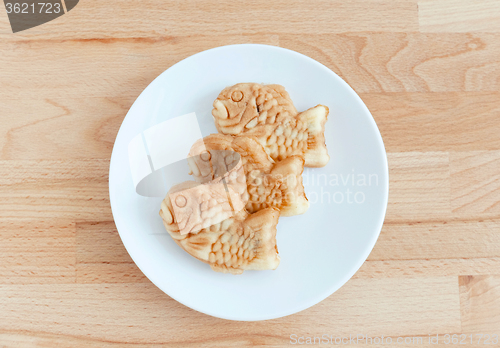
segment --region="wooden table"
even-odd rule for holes
[[[406,347],[418,346],[417,336],[427,340],[438,333],[439,347],[447,347],[445,334],[473,334],[474,346],[484,346],[475,334],[500,334],[500,3],[496,0],[420,0],[226,1],[112,1],[85,0],[69,13],[46,24],[13,35],[3,8],[0,13],[0,346],[87,347],[116,347],[133,342],[135,347],[150,347],[160,342],[171,346],[212,347],[266,345],[287,346],[300,337],[366,335],[376,337],[407,338]],[[181,59],[210,48],[235,43],[261,43],[285,47],[307,55],[328,66],[350,84],[367,104],[380,128],[388,154],[390,173],[390,198],[385,224],[374,250],[353,279],[326,300],[296,315],[264,322],[232,322],[210,317],[181,305],[151,284],[130,259],[122,244],[112,218],[108,194],[108,168],[113,143],[124,116],[138,95],[156,76]]]

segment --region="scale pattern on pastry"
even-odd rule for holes
[[[309,203],[305,195],[302,180],[302,174],[305,160],[300,156],[291,156],[277,163],[270,159],[263,147],[255,138],[244,136],[233,136],[218,134],[211,134],[194,144],[189,154],[188,162],[195,181],[202,183],[224,180],[228,190],[239,194],[241,199],[237,202],[243,202],[247,211],[251,213],[270,207],[278,208],[283,216],[291,216],[304,213],[309,208]]]
[[[323,167],[328,163],[329,157],[325,143],[324,133],[329,109],[323,105],[318,105],[303,112],[298,113],[289,95],[282,85],[263,85],[255,83],[241,83],[225,88],[213,103],[214,108],[212,112],[217,129],[221,134],[254,136],[262,145],[273,160],[279,161],[294,155],[304,156],[306,167]]]
[[[254,214],[249,214],[243,209],[237,212],[233,210],[219,194],[217,188],[214,193],[211,183],[202,184],[191,181],[187,181],[172,187],[161,205],[160,215],[167,231],[177,244],[192,256],[210,265],[212,269],[219,272],[239,274],[246,270],[258,270],[277,269],[280,259],[276,245],[276,228],[279,217],[279,210],[275,208],[266,208]],[[193,228],[188,232],[182,231],[186,224],[197,226],[208,226],[200,228]],[[186,223],[186,217],[193,221]]]

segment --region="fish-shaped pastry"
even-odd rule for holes
[[[169,198],[172,203],[172,213],[176,216],[177,227],[181,236],[190,233],[194,233],[218,223],[234,215],[238,212],[244,209],[245,204],[241,199],[240,194],[234,191],[232,187],[229,190],[221,181],[213,182],[203,185],[188,182],[182,186],[178,185],[177,190],[169,192]]]
[[[212,134],[193,144],[189,154],[188,161],[194,180],[201,183],[212,182],[224,179],[224,183],[231,192],[240,194],[240,202],[244,202],[246,210],[251,213],[270,207],[278,208],[283,216],[291,216],[301,214],[307,211],[309,203],[305,195],[302,180],[302,174],[305,160],[300,156],[291,156],[277,163],[270,158],[263,147],[255,138],[246,136],[234,136],[219,134]]]
[[[246,270],[261,270],[276,269],[280,261],[276,245],[276,228],[279,217],[279,210],[275,208],[264,209],[254,214],[248,214],[244,209],[237,211],[232,210],[231,205],[221,196],[218,188],[214,189],[211,183],[202,184],[191,181],[187,181],[172,187],[161,205],[160,215],[167,231],[177,244],[192,256],[210,265],[212,269],[219,272],[239,274]]]
[[[240,83],[224,89],[213,103],[214,108],[212,112],[216,127],[219,133],[231,135],[242,135],[253,136],[264,146],[266,153],[270,155],[273,160],[279,161],[294,155],[304,156],[306,167],[323,167],[328,163],[329,159],[324,137],[325,125],[329,111],[328,106],[318,105],[303,112],[298,113],[288,93],[283,86],[274,84],[270,85],[263,85],[255,83]]]

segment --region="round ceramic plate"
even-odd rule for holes
[[[181,303],[198,311],[217,317],[234,320],[260,320],[276,318],[296,313],[318,303],[333,293],[349,280],[368,257],[378,237],[384,220],[388,198],[388,164],[382,139],[374,120],[367,108],[350,86],[329,69],[307,56],[285,49],[271,46],[246,44],[220,47],[196,54],[174,65],[159,76],[140,95],[124,119],[115,142],[111,159],[109,183],[111,206],[115,222],[123,243],[134,261],[145,275],[164,292]],[[273,83],[285,86],[298,110],[303,111],[318,104],[326,105],[330,108],[325,134],[326,142],[331,159],[327,166],[320,168],[306,168],[303,175],[306,194],[311,204],[309,210],[303,216],[281,217],[277,229],[277,243],[281,260],[279,267],[273,271],[247,271],[240,275],[223,274],[212,271],[210,267],[187,254],[167,234],[158,213],[162,199],[137,195],[130,168],[128,148],[131,141],[143,131],[163,121],[195,111],[203,137],[216,131],[211,114],[213,101],[222,89],[239,82]]]

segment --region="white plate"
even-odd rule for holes
[[[276,318],[296,313],[318,303],[336,291],[352,277],[369,255],[378,237],[384,220],[388,198],[388,164],[382,138],[372,116],[358,95],[336,74],[311,58],[289,50],[272,46],[247,44],[220,47],[196,54],[172,66],[152,82],[137,99],[124,119],[115,142],[111,159],[109,183],[111,206],[116,225],[122,240],[131,257],[145,275],[164,292],[181,303],[198,311],[217,317],[234,320],[260,320]],[[162,198],[147,198],[136,194],[129,167],[128,144],[140,132],[162,121],[196,111],[203,136],[216,132],[211,113],[213,101],[223,88],[239,82],[277,83],[285,86],[298,110],[302,111],[319,104],[327,105],[330,109],[325,135],[331,159],[326,168],[307,168],[304,172],[305,191],[312,204],[307,213],[300,216],[279,218],[277,242],[282,261],[276,271],[249,271],[237,276],[213,272],[209,266],[193,258],[177,246],[165,231],[158,213]]]

